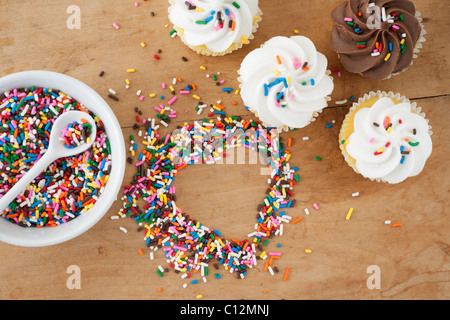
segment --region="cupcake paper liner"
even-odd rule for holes
[[[378,100],[385,97],[392,99],[395,104],[406,103],[410,103],[412,112],[424,118],[427,121],[428,125],[430,120],[426,119],[426,115],[419,106],[418,107],[416,102],[412,102],[404,96],[403,96],[398,93],[395,94],[391,91],[387,93],[380,90],[376,92],[372,91],[360,98],[352,106],[346,116],[342,124],[339,135],[339,143],[341,151],[347,164],[358,174],[373,181],[389,183],[379,178],[369,178],[361,174],[357,169],[356,164],[356,160],[351,157],[346,151],[345,145],[341,142],[347,140],[354,131],[354,125],[353,121],[356,114],[360,109],[370,107]],[[429,132],[430,136],[433,134],[431,125],[429,125]]]

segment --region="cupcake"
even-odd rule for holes
[[[347,0],[335,9],[331,15],[334,25],[331,36],[331,48],[337,52],[344,68],[351,73],[357,73],[374,80],[385,80],[404,71],[411,65],[422,47],[425,32],[420,15],[416,10],[414,4],[408,0]]]
[[[418,175],[422,170],[432,151],[431,128],[426,120],[425,115],[418,106],[399,94],[387,93],[379,91],[367,94],[352,106],[343,123],[339,137],[341,149],[346,161],[356,172],[369,179],[394,184],[399,183],[410,177]]]
[[[320,112],[328,106],[329,96],[334,89],[333,79],[327,69],[327,60],[325,56],[317,51],[311,40],[302,36],[294,36],[289,38],[285,37],[275,37],[269,40],[259,48],[249,53],[244,59],[239,70],[240,94],[247,109],[253,112],[268,127],[275,127],[286,130],[305,127],[317,117]]]
[[[188,1],[174,0],[169,0],[170,5],[169,10],[169,18],[177,33],[184,43],[199,54],[210,56],[222,56],[240,48],[254,38],[253,33],[255,33],[261,20],[262,13],[258,6],[258,0],[192,0]]]

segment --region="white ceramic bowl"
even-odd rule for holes
[[[41,247],[61,243],[79,236],[97,223],[109,209],[116,199],[122,183],[125,170],[126,157],[124,140],[121,128],[118,121],[113,112],[103,98],[87,85],[71,77],[62,74],[46,71],[27,71],[8,75],[0,79],[0,93],[17,88],[46,87],[61,91],[72,97],[98,116],[104,124],[105,130],[111,144],[112,160],[112,168],[109,179],[103,192],[94,206],[84,214],[66,223],[56,227],[32,228],[21,227],[0,217],[0,241],[20,246],[31,247]]]

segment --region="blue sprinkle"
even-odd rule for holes
[[[277,97],[277,100],[279,100],[283,98],[284,94],[283,92],[280,92]]]

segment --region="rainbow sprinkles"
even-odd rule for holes
[[[250,268],[255,266],[260,259],[272,261],[272,256],[263,249],[271,237],[283,234],[283,223],[290,223],[291,217],[287,215],[285,210],[295,205],[294,195],[292,191],[294,185],[300,181],[296,168],[289,165],[291,155],[278,138],[278,131],[274,128],[265,128],[260,124],[251,120],[242,120],[236,117],[228,117],[221,121],[197,122],[193,124],[184,123],[174,134],[163,137],[158,132],[159,126],[152,125],[152,121],[143,121],[146,129],[142,142],[145,149],[140,153],[136,165],[136,175],[131,184],[124,187],[123,207],[118,215],[132,217],[139,226],[139,230],[145,234],[145,241],[151,252],[162,249],[169,264],[175,271],[189,274],[200,269],[205,283],[210,261],[216,261],[213,265],[217,271],[222,264],[228,272],[235,272],[238,278],[244,278]],[[225,157],[229,156],[230,152],[239,147],[243,147],[257,151],[268,163],[271,172],[268,184],[267,194],[257,208],[257,220],[253,231],[247,235],[251,240],[225,239],[219,230],[208,228],[180,209],[176,204],[174,180],[180,171],[190,165],[201,163],[210,164],[221,163]],[[163,276],[163,270],[158,269],[158,275]],[[220,273],[216,273],[216,277],[220,278]]]

